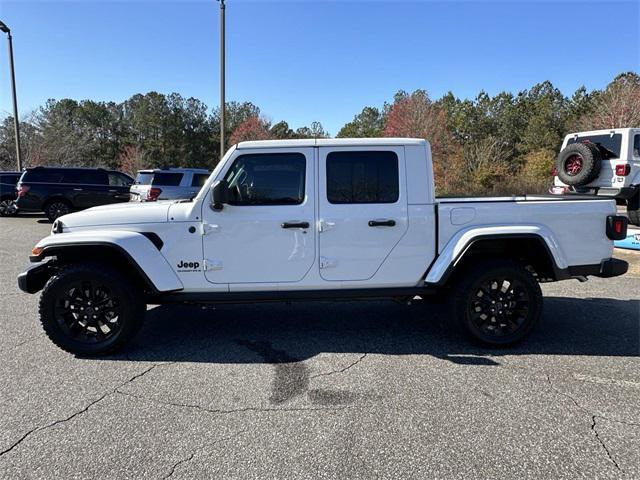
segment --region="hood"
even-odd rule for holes
[[[62,216],[59,219],[65,227],[73,228],[78,227],[131,224],[158,223],[167,222],[168,218],[168,210],[173,202],[167,201],[165,202],[129,203],[123,203],[107,205],[92,208],[82,211]]]

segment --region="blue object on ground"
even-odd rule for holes
[[[640,230],[630,229],[626,238],[622,240],[613,241],[616,248],[622,248],[629,249],[640,250]]]

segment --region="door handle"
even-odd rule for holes
[[[118,190],[107,190],[111,193],[118,193]]]
[[[396,224],[395,220],[390,219],[386,219],[384,220],[370,220],[368,223],[369,227],[375,227],[379,226],[392,227],[396,225]]]
[[[72,190],[77,191],[83,191],[83,189],[81,188],[75,188]]]
[[[282,222],[281,227],[285,229],[290,228],[300,228],[304,229],[309,228],[309,222],[304,221],[302,222],[293,221],[289,222]]]

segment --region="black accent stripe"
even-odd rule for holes
[[[150,240],[158,250],[161,250],[164,244],[160,237],[155,233],[151,232],[141,232],[141,234]]]

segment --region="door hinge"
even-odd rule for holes
[[[338,263],[336,259],[321,256],[320,259],[320,269],[324,269],[336,267]]]
[[[325,232],[334,228],[335,228],[335,222],[331,222],[323,220],[320,220],[319,223],[318,228],[319,232]]]
[[[205,271],[220,270],[223,268],[223,264],[221,260],[211,259],[204,259],[203,264],[204,262],[204,267]]]
[[[204,223],[204,221],[201,225],[201,231],[202,235],[207,235],[210,233],[215,233],[219,231],[220,227],[216,224],[212,224]]]

